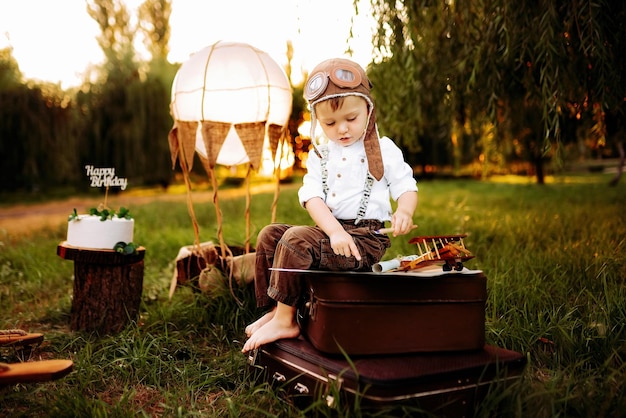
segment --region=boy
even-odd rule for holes
[[[244,353],[279,339],[299,337],[300,331],[295,316],[297,303],[303,295],[302,280],[297,272],[276,270],[283,269],[370,270],[372,265],[380,260],[390,245],[389,236],[375,232],[384,227],[384,221],[390,221],[394,236],[409,233],[413,227],[412,217],[417,205],[417,187],[411,167],[404,161],[401,150],[387,137],[379,138],[376,127],[374,105],[370,93],[371,86],[364,71],[358,64],[346,59],[331,59],[318,64],[313,70],[305,85],[304,94],[311,112],[311,137],[314,144],[316,124],[320,124],[329,143],[315,146],[307,161],[307,171],[298,194],[300,202],[309,213],[316,226],[294,226],[274,223],[263,228],[257,238],[255,276],[256,304],[260,307],[274,306],[270,311],[246,328],[248,339],[243,348]],[[390,196],[397,201],[396,213],[391,213]]]

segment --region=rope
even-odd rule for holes
[[[209,176],[210,177],[213,191],[213,201],[215,209],[216,215],[216,221],[218,228],[217,230],[218,240],[220,244],[221,254],[224,259],[227,253],[227,247],[223,236],[222,217],[222,213],[220,207],[218,193],[218,186],[216,177],[214,171],[212,167],[207,167]]]
[[[245,215],[246,225],[245,252],[247,255],[250,251],[250,239],[251,235],[250,228],[250,213],[251,199],[250,180],[252,168],[252,165],[249,165],[247,171],[245,180],[246,188],[246,202]]]
[[[186,159],[184,155],[184,151],[182,148],[179,160],[183,174],[184,179],[187,193],[186,200],[188,210],[192,223],[194,231],[194,245],[196,248],[198,253],[201,253],[200,248],[199,227],[195,213],[191,196],[192,186]]]
[[[217,179],[216,178],[214,170],[207,164],[205,167],[210,178],[213,190],[213,201],[216,213],[216,222],[218,226],[217,234],[220,245],[221,255],[223,262],[226,262],[229,267],[228,280],[230,293],[233,298],[240,307],[243,307],[243,302],[238,299],[234,292],[232,283],[233,281],[233,259],[232,252],[225,242],[223,235],[222,218],[222,214],[219,203]]]
[[[276,223],[278,199],[280,192],[280,173],[281,175],[280,166],[282,158],[282,146],[283,141],[279,141],[277,145],[274,160],[275,189],[274,196],[271,207],[271,223]],[[278,161],[278,163],[275,162]]]
[[[280,191],[280,174],[279,172],[276,176],[275,181],[275,186],[274,197],[272,202],[271,211],[271,223],[275,223],[276,222],[277,212],[277,208]]]
[[[14,334],[21,335],[25,335],[29,334],[25,331],[20,329],[9,329],[5,330],[0,330],[0,335],[16,335]]]

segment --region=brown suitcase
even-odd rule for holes
[[[521,353],[489,345],[480,350],[465,352],[418,353],[383,356],[357,356],[349,358],[326,355],[317,350],[303,338],[282,340],[265,345],[250,353],[248,360],[248,368],[256,382],[268,381],[283,398],[298,407],[304,408],[315,402],[320,402],[336,408],[344,407],[381,410],[386,408],[413,407],[434,413],[438,416],[472,416],[476,405],[481,402],[488,391],[501,388],[520,377],[527,360]]]
[[[302,271],[309,284],[310,298],[297,313],[303,333],[316,349],[329,354],[370,355],[420,352],[481,350],[485,343],[485,323],[486,277],[482,272],[464,269],[460,272],[445,272],[432,270],[427,273],[397,272],[393,273]]]

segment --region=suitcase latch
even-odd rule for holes
[[[297,383],[294,388],[294,391],[298,392],[300,394],[309,394],[309,390],[307,386],[301,383]]]
[[[282,374],[278,372],[274,372],[274,373],[272,376],[273,381],[281,383],[286,381],[286,377]]]
[[[343,384],[344,379],[336,375],[332,374],[328,374],[328,380],[331,386],[333,386],[338,393],[341,389]],[[337,407],[336,401],[335,397],[331,394],[327,393],[325,398],[327,406],[333,409]],[[332,392],[331,387],[327,387],[327,392]]]

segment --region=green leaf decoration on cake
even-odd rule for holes
[[[113,249],[118,253],[122,254],[123,255],[131,255],[136,253],[137,249],[137,245],[131,242],[127,243],[121,241],[117,243],[116,243]]]
[[[128,208],[122,207],[121,206],[117,214],[114,210],[110,210],[106,208],[101,209],[97,208],[89,208],[88,215],[100,217],[100,221],[105,221],[111,219],[116,216],[121,219],[126,219],[128,220],[133,219]],[[79,221],[80,219],[75,207],[73,211],[68,217],[68,221],[72,221],[74,220]]]
[[[124,207],[120,207],[120,208],[117,214],[118,218],[131,219],[132,219],[132,216],[130,214],[130,210]]]
[[[72,213],[70,214],[68,218],[68,222],[71,221],[75,220],[79,220],[78,214],[76,208],[74,208]]]

